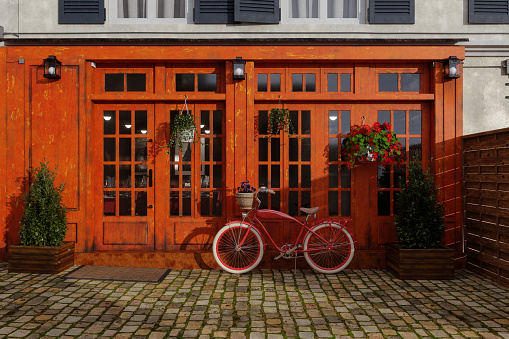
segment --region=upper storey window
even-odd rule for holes
[[[113,23],[138,24],[144,24],[160,22],[171,23],[187,23],[186,18],[187,9],[186,4],[189,1],[183,0],[114,0],[110,2],[110,21]]]
[[[353,0],[290,0],[282,3],[282,6],[289,6],[287,7],[282,7],[283,18],[282,22],[291,24],[304,23],[315,24],[322,23],[331,24],[338,23],[353,24],[364,23],[365,11],[365,1]]]

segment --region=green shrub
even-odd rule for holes
[[[67,217],[66,219],[67,208],[62,202],[62,194],[65,183],[55,188],[56,171],[51,171],[48,167],[48,162],[41,162],[40,167],[34,169],[30,171],[32,182],[29,188],[29,192],[23,195],[23,199],[25,203],[25,209],[20,222],[22,225],[19,233],[21,240],[21,244],[25,246],[42,246],[55,247],[61,245],[65,237],[67,229]]]
[[[406,183],[402,180],[399,182],[402,189],[399,193],[396,200],[396,206],[397,212],[395,216],[395,222],[398,240],[402,248],[412,248],[425,249],[438,248],[445,233],[444,215],[445,211],[443,205],[438,198],[438,189],[429,168],[425,173],[420,162],[411,162],[409,165],[409,171],[408,180]]]

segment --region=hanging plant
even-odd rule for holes
[[[194,142],[194,133],[196,129],[195,118],[189,111],[187,107],[187,97],[186,95],[184,105],[179,115],[176,116],[172,123],[171,133],[169,141],[167,145],[168,148],[172,148],[177,144],[181,152],[183,149],[183,144],[189,142]],[[166,151],[167,155],[170,151]],[[184,115],[184,108],[186,112]]]
[[[390,131],[391,127],[387,122],[382,124],[375,122],[374,126],[363,125],[352,125],[349,136],[345,139],[344,154],[349,162],[347,166],[352,169],[356,161],[360,162],[373,161],[377,160],[386,165],[403,162],[405,161],[405,157],[402,151],[403,147],[399,139],[397,138],[395,133]]]
[[[184,142],[194,142],[194,134],[196,127],[194,117],[192,114],[182,114],[182,113],[176,116],[172,124],[171,135],[167,147],[170,148],[177,145],[182,152]]]
[[[265,138],[271,139],[275,135],[279,135],[280,131],[286,132],[289,138],[296,134],[296,132],[291,120],[289,110],[282,108],[272,108],[268,116],[268,125],[267,132],[268,136]]]

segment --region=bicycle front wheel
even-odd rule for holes
[[[262,239],[258,231],[252,226],[249,230],[249,225],[238,222],[239,223],[231,223],[223,227],[216,235],[213,242],[213,251],[214,257],[218,264],[225,270],[231,273],[237,273],[237,274],[249,272],[257,266],[261,260],[264,252]],[[238,246],[243,239],[244,241],[240,247]]]
[[[315,270],[322,273],[336,273],[347,267],[350,263],[354,255],[355,250],[353,238],[347,229],[338,224],[325,222],[316,226],[306,235],[303,248],[305,251],[304,256],[309,265]]]

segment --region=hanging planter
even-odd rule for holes
[[[167,147],[169,148],[174,147],[176,144],[182,152],[183,149],[183,144],[186,143],[194,142],[194,135],[196,128],[195,119],[193,115],[189,111],[187,107],[187,97],[186,95],[184,105],[182,109],[179,114],[175,118],[172,123],[171,134]],[[184,115],[184,108],[187,111]]]
[[[404,162],[405,158],[402,145],[395,133],[390,131],[391,127],[387,122],[382,124],[375,122],[374,126],[363,125],[352,125],[350,135],[346,138],[343,152],[347,159],[349,168],[353,168],[356,162],[380,161],[383,165]]]
[[[288,137],[290,137],[296,134],[296,132],[291,120],[289,110],[282,108],[272,108],[268,116],[268,123],[267,134],[268,134],[266,138],[270,139],[274,136],[280,134],[280,132],[287,133]]]

